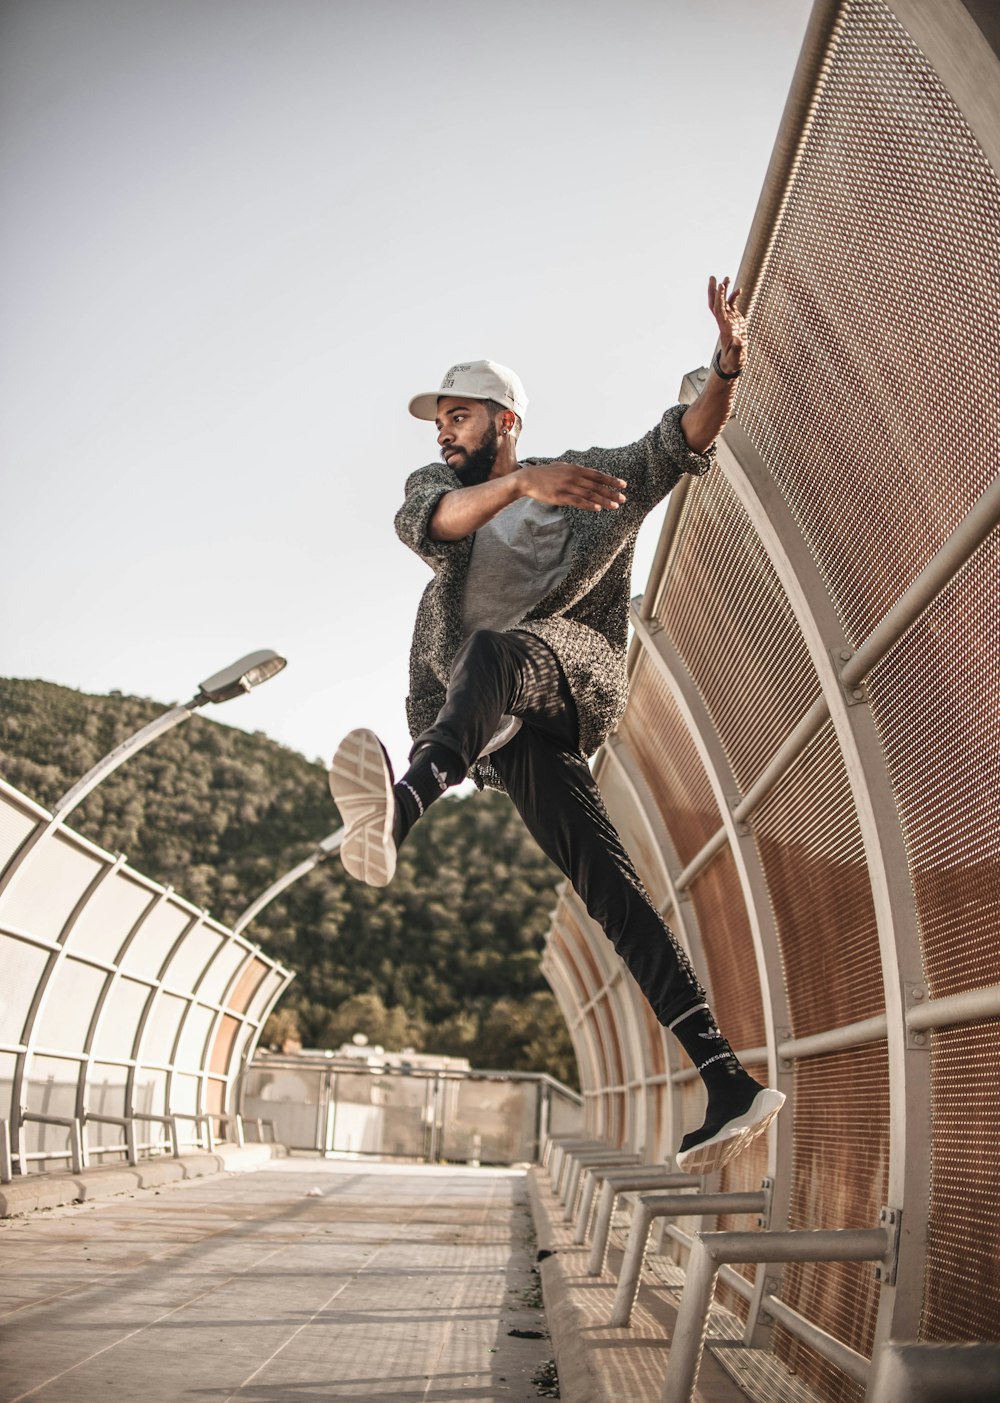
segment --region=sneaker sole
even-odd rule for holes
[[[396,851],[392,836],[392,829],[395,810],[392,770],[383,747],[373,731],[363,728],[350,732],[338,746],[329,769],[329,787],[340,814],[345,830],[340,849],[341,862],[350,875],[372,886],[383,887],[391,881],[396,868]]]
[[[786,1099],[785,1094],[765,1087],[754,1099],[747,1111],[728,1123],[711,1138],[685,1152],[680,1152],[674,1157],[677,1168],[685,1173],[706,1174],[721,1168],[739,1155],[767,1129],[781,1109]]]

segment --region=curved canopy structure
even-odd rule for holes
[[[646,594],[635,603],[629,711],[595,765],[608,806],[653,896],[694,958],[722,1028],[752,1068],[790,1095],[771,1137],[723,1170],[721,1188],[742,1191],[773,1178],[771,1228],[874,1228],[887,1207],[902,1216],[898,1271],[891,1283],[860,1263],[801,1264],[785,1270],[782,1298],[834,1338],[869,1357],[883,1340],[995,1339],[999,1318],[994,1189],[1000,1178],[1000,1093],[996,1074],[1000,1004],[1000,408],[995,290],[1000,263],[1000,65],[989,32],[991,7],[906,0],[817,4],[739,278],[750,300],[751,358],[715,472],[675,489]],[[544,961],[577,1045],[591,1134],[661,1159],[700,1118],[701,1085],[675,1043],[657,1026],[611,947],[570,892],[562,895]],[[859,1398],[858,1385],[777,1326],[773,1345],[825,1398]],[[753,1335],[762,1286],[750,1303],[730,1293]],[[693,398],[705,371],[687,377],[681,397]]]

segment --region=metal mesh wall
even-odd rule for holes
[[[800,1061],[796,1067],[793,1184],[788,1227],[868,1227],[876,1223],[886,1195],[889,1157],[889,1080],[885,1042]],[[806,1263],[785,1267],[781,1297],[835,1337],[864,1354],[870,1354],[880,1291],[871,1263]],[[781,1329],[777,1332],[776,1351],[831,1400],[861,1400],[865,1391]]]
[[[746,906],[733,857],[725,850],[691,885],[690,896],[696,910],[711,987],[712,1006],[721,1027],[734,1047],[752,1048],[761,1046],[765,1040],[763,1012],[753,943]]]
[[[921,1338],[932,1340],[997,1339],[1000,1334],[1000,1202],[997,1157],[1000,1140],[1000,1081],[996,1074],[1000,1036],[1000,1021],[994,1020],[933,1033],[931,1041],[931,1090],[933,1134],[929,1232]]]
[[[921,929],[923,958],[929,993],[937,997],[1000,982],[1000,758],[1000,538],[995,537],[984,546],[911,631],[873,671],[868,685],[904,832]]]
[[[653,615],[666,629],[697,684],[741,789],[747,789],[816,695],[818,680],[793,613],[765,548],[725,476],[717,472],[687,494],[676,538]]]
[[[720,817],[707,774],[668,687],[647,659],[640,658],[633,673],[630,705],[618,732],[634,756],[653,794],[682,864],[690,860],[719,826]]]
[[[862,641],[992,480],[1000,453],[996,384],[1000,334],[991,298],[981,295],[1000,267],[1000,182],[931,65],[882,0],[850,0],[818,97],[814,115],[760,281],[754,308],[754,348],[737,412],[782,490],[819,564],[850,640]]]
[[[772,905],[784,971],[792,1034],[803,1037],[883,1012],[884,996],[877,926],[865,853],[850,785],[832,723],[828,723],[754,814],[753,826]]]
[[[740,281],[752,289],[751,352],[721,470],[687,485],[683,503],[669,512],[631,657],[632,695],[607,770],[615,802],[642,806],[656,821],[621,820],[638,846],[665,828],[664,852],[640,854],[644,870],[666,869],[692,921],[718,1020],[735,1045],[760,1047],[772,1023],[771,1071],[794,1073],[777,1140],[735,1161],[721,1177],[725,1188],[755,1187],[764,1171],[774,1175],[779,1228],[873,1228],[884,1205],[902,1212],[901,1273],[889,1288],[868,1265],[801,1264],[783,1271],[782,1300],[864,1357],[886,1338],[1000,1339],[996,1185],[1000,1180],[1000,1105],[995,1076],[1000,1018],[1000,562],[995,495],[1000,448],[1000,328],[993,291],[1000,268],[1000,181],[962,110],[994,156],[1000,148],[996,103],[979,102],[968,72],[1000,89],[1000,63],[961,5],[898,4],[920,35],[924,53],[884,0],[823,1],[795,85]],[[782,1325],[773,1348],[824,1400],[860,1399],[864,1390]],[[685,1124],[696,1123],[704,1097],[697,1080],[676,1086]],[[738,805],[744,831],[725,821],[716,795]],[[836,675],[845,663],[857,671],[846,692]]]
[[[928,59],[880,0],[854,0],[848,4],[756,295],[754,355],[738,416],[777,482],[811,550],[851,643],[864,641],[995,477],[1000,447],[996,370],[1000,330],[983,288],[1000,268],[1000,182]],[[906,845],[928,991],[937,997],[1000,982],[1000,708],[996,680],[1000,651],[1000,554],[994,537],[871,675],[867,686]],[[974,1247],[995,1229],[994,1215],[974,1192],[958,1196],[958,1179],[1000,1178],[1000,1141],[986,1133],[977,1150],[954,1134],[946,1107],[959,1081],[964,1034],[940,1035],[930,1069],[934,1109],[930,1239],[922,1330],[928,1338],[976,1337],[988,1317],[993,1337],[1000,1326],[1000,1281]],[[966,1083],[965,1115],[977,1125],[996,1123],[991,1093]],[[874,947],[870,961],[859,959],[864,1005],[878,1009]],[[866,923],[860,870],[854,903],[859,938]],[[956,1295],[957,1262],[967,1285]],[[900,284],[905,281],[905,312],[900,320]],[[822,1021],[818,1006],[802,1027]]]

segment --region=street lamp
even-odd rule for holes
[[[319,842],[311,855],[266,888],[243,912],[233,924],[232,929],[234,933],[240,934],[250,922],[258,915],[260,911],[282,892],[340,848],[345,833],[342,826]]]
[[[48,821],[37,826],[12,856],[0,875],[0,893],[6,890],[29,854],[46,835],[52,833],[98,784],[127,759],[160,735],[191,716],[195,710],[209,703],[219,703],[244,694],[286,667],[286,659],[268,648],[245,656],[200,684],[196,695],[184,705],[175,707],[162,714],[106,755],[58,800]]]
[[[58,800],[53,809],[53,817],[61,821],[109,774],[130,757],[166,731],[189,718],[195,710],[209,703],[220,703],[245,694],[283,669],[287,660],[268,648],[247,655],[201,683],[195,697],[185,704],[167,711],[111,751]]]

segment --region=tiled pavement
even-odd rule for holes
[[[245,1173],[223,1175],[37,1213],[0,1223],[0,1403],[179,1403],[310,1403],[314,1400],[408,1400],[431,1403],[470,1399],[536,1403],[540,1393],[531,1379],[553,1355],[537,1293],[533,1235],[523,1172],[283,1159]]]

